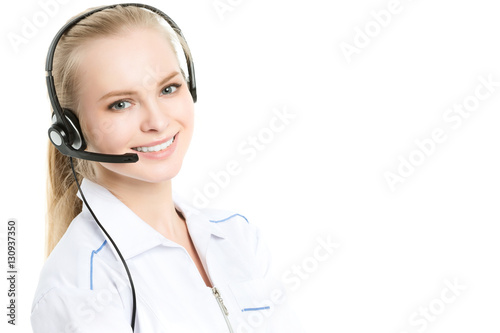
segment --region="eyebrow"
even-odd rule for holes
[[[136,91],[130,90],[115,90],[117,91],[112,91],[107,93],[97,100],[100,101],[106,99],[110,97],[118,96],[131,95],[136,93]],[[167,82],[169,81],[176,76],[180,75],[182,73],[175,71],[170,74],[158,83],[158,87],[163,85]]]

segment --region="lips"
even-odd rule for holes
[[[175,140],[177,134],[168,140],[161,143],[147,146],[142,146],[131,148],[139,152],[146,152],[144,153],[152,152],[156,152],[164,150],[168,148]]]

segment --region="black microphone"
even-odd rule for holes
[[[51,141],[58,150],[64,155],[77,158],[93,161],[109,163],[134,163],[139,160],[138,155],[133,153],[126,153],[121,155],[111,154],[105,154],[99,153],[89,152],[82,150],[78,150],[74,149],[71,145],[68,145],[64,137],[64,131],[58,130],[58,126],[53,125],[49,130],[49,137]]]
[[[111,163],[134,163],[139,160],[138,155],[134,153],[116,154],[108,154],[89,152],[82,149],[83,147],[77,150],[73,145],[68,142],[71,140],[75,140],[81,145],[84,138],[80,138],[80,135],[77,135],[76,139],[71,139],[64,129],[59,124],[55,123],[49,128],[48,133],[50,139],[53,145],[64,155],[71,157],[93,161]],[[72,125],[74,124],[68,119],[65,119]]]

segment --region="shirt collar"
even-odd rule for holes
[[[139,217],[122,202],[104,187],[93,182],[87,179],[83,179],[81,186],[82,191],[88,204],[101,224],[114,241],[122,254],[125,260],[129,259],[159,245],[175,247],[180,246],[172,241],[167,239]],[[210,219],[201,212],[195,208],[183,201],[174,192],[173,199],[175,206],[185,217],[187,226],[192,240],[200,256],[205,256],[211,235],[225,239],[225,233],[218,224],[210,222]],[[82,212],[93,224],[95,222],[87,207],[83,203]],[[119,259],[115,249],[112,247],[117,259]],[[78,191],[77,196],[82,199],[81,195]]]

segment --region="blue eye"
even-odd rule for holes
[[[114,103],[109,106],[110,109],[119,110],[123,110],[131,106],[131,104],[130,102],[121,100]]]
[[[169,86],[168,86],[162,89],[161,94],[164,95],[168,95],[174,93],[180,86],[180,84],[174,84]]]

